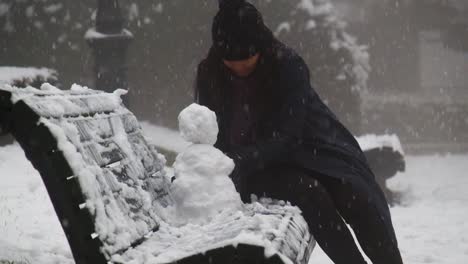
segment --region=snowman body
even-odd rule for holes
[[[207,108],[196,104],[192,104],[181,112],[179,116],[179,126],[182,137],[193,144],[184,151],[178,155],[174,164],[175,179],[171,186],[171,190],[176,208],[176,215],[180,222],[185,222],[195,224],[202,224],[207,222],[212,218],[224,211],[232,210],[237,211],[242,209],[242,204],[239,193],[237,192],[233,183],[229,177],[235,166],[233,161],[223,153],[213,146],[216,141],[218,130],[215,114]]]

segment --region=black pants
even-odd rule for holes
[[[384,222],[382,214],[377,208],[375,199],[370,195],[369,188],[377,188],[371,191],[382,192],[377,184],[373,185],[361,179],[357,179],[350,182],[343,181],[325,176],[312,175],[308,172],[281,166],[276,167],[256,172],[244,178],[242,196],[244,201],[248,201],[251,193],[261,197],[268,197],[288,201],[297,206],[301,209],[312,233],[320,246],[335,264],[359,264],[366,263],[353,239],[352,235],[345,222],[352,228],[363,250],[374,264],[402,264],[402,261],[391,222]]]

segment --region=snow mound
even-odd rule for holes
[[[397,152],[404,154],[404,152],[400,141],[397,135],[394,134],[390,135],[379,135],[369,134],[367,135],[361,136],[356,138],[360,146],[364,151],[378,148],[379,149],[386,147],[390,148]]]
[[[183,110],[180,114],[178,118],[179,122],[179,127],[182,138],[186,140],[195,144],[204,144],[213,145],[216,143],[219,130],[215,113],[204,106],[199,105],[194,103],[189,106]]]
[[[193,142],[194,144],[190,146],[183,152],[178,155],[174,164],[174,170],[176,179],[171,186],[171,191],[177,209],[176,210],[178,218],[191,223],[201,224],[206,223],[212,218],[224,210],[238,210],[242,209],[242,203],[233,183],[229,176],[235,166],[233,161],[223,153],[212,145],[215,141],[218,132],[218,128],[215,114],[207,108],[193,103],[179,114],[179,124],[181,133],[185,139]]]
[[[29,67],[25,68],[21,67],[13,67],[7,66],[9,67],[0,67],[0,86],[3,84],[30,84],[37,80],[45,81],[50,80],[57,80],[57,72],[54,70],[46,68],[37,68]]]

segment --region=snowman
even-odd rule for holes
[[[222,152],[213,146],[217,140],[218,130],[218,126],[215,113],[206,107],[196,104],[192,104],[181,112],[178,118],[179,122],[179,128],[181,135],[184,139],[192,144],[183,152],[178,155],[174,164],[175,179],[171,186],[171,191],[175,204],[177,221],[181,223],[203,224],[223,212],[230,211],[237,211],[242,209],[242,202],[239,194],[236,190],[232,181],[229,177],[235,166],[233,161]]]

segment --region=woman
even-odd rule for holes
[[[397,264],[402,263],[387,203],[356,140],[321,100],[311,87],[308,68],[302,59],[295,52],[278,41],[264,23],[261,15],[254,6],[243,0],[227,0],[222,3],[213,23],[212,32],[213,44],[206,59],[201,62],[198,68],[196,87],[196,101],[217,113],[220,131],[216,145],[235,161],[236,168],[231,176],[244,200],[248,201],[251,194],[289,201],[301,209],[312,233],[321,247],[336,264],[366,263],[345,223],[350,225],[366,255],[375,263],[382,264],[388,263]]]

